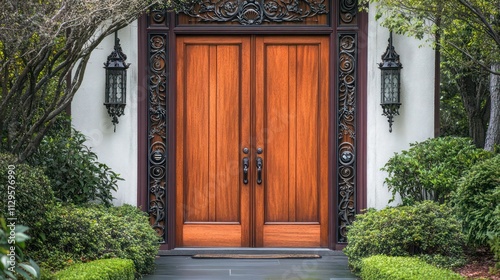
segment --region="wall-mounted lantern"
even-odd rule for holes
[[[124,109],[126,105],[126,80],[127,76],[126,72],[131,63],[126,63],[127,56],[122,51],[117,34],[115,31],[115,42],[114,49],[108,57],[104,65],[106,72],[105,105],[109,114],[112,118],[112,122],[114,126],[114,131],[116,131],[116,125],[118,122],[118,117],[124,114]]]
[[[400,72],[403,67],[399,60],[399,56],[394,49],[393,42],[392,31],[390,31],[389,44],[385,52],[382,56],[382,63],[379,64],[379,69],[381,69],[381,105],[383,109],[383,116],[387,116],[389,124],[389,131],[392,132],[392,128],[393,118],[395,115],[399,115],[400,101]]]

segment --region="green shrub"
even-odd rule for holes
[[[390,202],[394,201],[396,193],[400,195],[404,205],[410,205],[416,202],[426,200],[431,200],[442,203],[449,201],[451,194],[456,188],[458,181],[467,170],[476,163],[488,158],[492,157],[493,154],[482,149],[476,148],[470,139],[466,138],[448,137],[429,139],[419,143],[411,144],[410,149],[394,155],[385,165],[382,170],[389,172],[385,182],[393,196]]]
[[[97,155],[88,148],[85,144],[86,139],[84,135],[76,130],[72,129],[69,131],[66,125],[62,124],[55,127],[61,129],[58,131],[51,130],[51,133],[45,136],[38,149],[28,160],[31,164],[45,168],[45,173],[51,181],[51,185],[56,197],[62,201],[77,204],[84,204],[90,202],[98,201],[110,207],[113,198],[112,191],[117,191],[117,181],[122,179],[105,164],[98,162]]]
[[[500,155],[496,156],[472,167],[468,173],[461,180],[453,200],[457,215],[462,222],[464,229],[466,239],[470,245],[479,246],[483,246],[487,245],[490,238],[487,236],[500,236]]]
[[[93,261],[92,262],[76,264],[54,274],[53,279],[62,280],[130,280],[134,280],[135,276],[134,264],[133,261],[124,259],[115,259],[105,259]]]
[[[500,269],[500,236],[498,235],[490,235],[489,244],[490,247],[492,252],[494,253],[496,262],[495,268],[498,269]]]
[[[24,255],[25,243],[29,238],[25,233],[28,228],[21,225],[11,225],[11,221],[7,224],[4,218],[0,216],[0,279],[26,279],[24,280],[38,279],[40,272],[38,265],[33,260],[29,259]]]
[[[38,226],[43,236],[33,246],[33,256],[42,266],[54,271],[62,269],[74,263],[85,262],[106,258],[119,258],[130,259],[134,261],[136,271],[140,274],[146,274],[153,271],[155,257],[158,252],[158,240],[155,232],[149,224],[146,214],[135,207],[129,205],[107,208],[101,205],[90,205],[83,207],[68,205],[58,205],[48,212]]]
[[[445,280],[464,279],[463,277],[448,269],[438,268],[427,263],[415,257],[394,257],[379,255],[366,258],[362,260],[361,278],[365,280],[420,280],[424,279]]]
[[[42,169],[24,164],[16,164],[17,158],[11,154],[0,153],[0,213],[6,213],[5,218],[17,218],[16,223],[24,225],[33,228],[34,225],[51,206],[54,202],[54,196],[50,187],[50,183],[48,179],[44,174]],[[9,201],[15,201],[13,212],[9,211],[8,206]],[[11,194],[13,199],[8,199]]]
[[[354,272],[359,272],[361,265],[361,259],[374,255],[405,256],[419,256],[431,262],[447,267],[457,266],[463,264],[463,238],[460,224],[453,214],[451,209],[445,205],[439,205],[430,200],[410,206],[389,207],[379,211],[371,210],[364,214],[357,215],[356,219],[349,228],[347,236],[349,242],[344,251],[349,259],[349,264]]]

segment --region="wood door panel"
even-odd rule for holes
[[[232,222],[239,221],[240,217],[240,189],[236,186],[240,186],[240,143],[242,143],[240,132],[240,124],[241,98],[241,94],[233,94],[240,92],[240,77],[239,75],[241,67],[240,46],[236,45],[211,46],[213,53],[211,56],[216,55],[216,67],[215,71],[210,71],[217,73],[216,83],[211,83],[210,86],[216,94],[213,99],[215,104],[213,109],[214,119],[210,120],[213,126],[212,130],[215,135],[210,138],[216,141],[210,148],[214,162],[214,166],[210,166],[215,178],[212,178],[212,184],[213,190],[210,196],[214,198],[214,221],[221,222]]]
[[[300,228],[303,233],[300,238],[306,240],[308,245],[313,247],[328,246],[328,171],[329,87],[328,56],[329,42],[327,37],[294,37],[261,37],[256,39],[256,61],[263,61],[256,64],[256,115],[255,125],[256,147],[263,147],[264,152],[261,156],[264,160],[264,183],[256,188],[256,202],[264,202],[256,205],[256,246],[296,247],[296,242],[288,238],[286,233]]]
[[[205,105],[209,103],[210,90],[204,85],[209,83],[209,76],[204,74],[209,72],[210,61],[204,58],[209,56],[209,47],[201,45],[187,45],[185,48],[186,57],[185,66],[185,77],[199,77],[197,84],[187,80],[184,85],[188,94],[183,95],[184,110],[182,111],[187,113],[183,117],[185,120],[182,130],[185,138],[184,147],[186,152],[183,156],[184,164],[190,168],[185,171],[191,174],[196,174],[196,176],[185,176],[185,187],[184,216],[184,221],[209,221],[209,211],[210,205],[209,184],[210,180],[209,169],[204,168],[210,164],[208,150],[202,152],[191,147],[209,147],[209,116],[210,108]]]
[[[242,227],[239,225],[226,225],[222,224],[214,225],[207,224],[203,225],[186,224],[183,229],[183,246],[200,247],[208,246],[229,247],[238,247],[242,246],[241,241],[242,231],[241,233]]]
[[[250,63],[249,57],[250,39],[242,37],[179,37],[177,43],[178,58],[177,109],[177,123],[176,210],[176,225],[177,245],[182,246],[248,246],[249,238],[249,189],[242,184],[240,154],[242,147],[250,145],[250,108],[245,105],[250,103],[249,79]],[[195,241],[195,236],[203,232],[204,236]]]
[[[292,224],[288,225],[264,225],[263,229],[264,233],[263,247],[319,247],[320,241],[320,236],[321,226],[317,224],[315,225],[303,225]]]
[[[288,156],[290,151],[289,146],[289,125],[291,117],[289,105],[289,91],[290,89],[289,80],[296,77],[290,77],[289,67],[287,67],[287,58],[289,53],[288,46],[275,45],[267,47],[267,55],[265,58],[266,80],[265,91],[266,93],[264,102],[265,110],[260,114],[268,116],[264,120],[264,128],[261,134],[266,140],[265,146],[258,147],[265,147],[265,166],[264,179],[266,186],[266,190],[264,204],[266,221],[275,222],[289,221],[289,216],[288,201],[290,196],[289,192],[290,188],[289,163]],[[269,176],[269,174],[281,174],[281,176]]]
[[[297,164],[295,174],[296,180],[294,186],[296,195],[294,198],[295,221],[300,222],[319,222],[319,201],[320,169],[321,163],[319,162],[321,145],[327,143],[322,143],[321,134],[321,129],[327,129],[328,122],[327,117],[320,114],[320,110],[321,92],[319,86],[320,81],[319,70],[321,56],[319,45],[300,45],[297,48],[296,93],[296,108],[295,112],[296,118],[296,127],[295,134],[291,138],[295,143],[296,149],[291,153],[295,158],[291,160]]]

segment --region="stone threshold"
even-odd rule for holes
[[[267,254],[316,254],[322,256],[346,256],[342,251],[339,251],[321,248],[176,248],[171,250],[160,250],[158,255],[163,256],[191,256],[199,254]]]

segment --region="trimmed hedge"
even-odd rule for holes
[[[348,256],[350,266],[356,274],[360,270],[362,265],[361,260],[372,255],[407,256],[417,256],[435,265],[446,267],[452,267],[464,264],[463,247],[464,242],[460,224],[449,207],[428,201],[411,206],[389,207],[379,211],[371,210],[364,214],[358,215],[349,230],[347,235],[349,243],[343,252]]]
[[[459,280],[464,278],[458,274],[448,269],[438,268],[423,261],[415,257],[393,257],[381,255],[377,255],[366,258],[362,260],[361,278],[364,280],[385,280],[389,279],[394,280],[419,280],[423,279],[444,280]]]
[[[5,153],[0,153],[0,213],[5,213],[5,218],[17,217],[16,223],[27,226],[32,229],[29,232],[32,237],[36,239],[36,233],[34,225],[42,218],[44,214],[54,204],[54,195],[50,185],[49,179],[45,176],[42,169],[25,164],[17,164],[17,159],[14,155]],[[16,193],[12,193],[15,197],[15,212],[12,217],[9,215],[7,202],[9,201],[8,194],[13,191]],[[9,188],[12,185],[15,189]]]
[[[75,264],[65,269],[54,274],[50,279],[65,280],[134,280],[135,274],[134,264],[132,260],[114,258],[116,259],[104,259],[93,261],[92,262]]]
[[[120,258],[133,260],[138,274],[147,274],[153,272],[155,258],[158,252],[159,245],[156,233],[149,224],[147,215],[136,207],[128,205],[107,208],[101,205],[89,205],[82,207],[71,205],[58,205],[46,213],[44,218],[37,227],[43,237],[36,240],[30,248],[32,256],[45,268],[52,271],[58,271],[76,263],[83,263],[99,259]]]

